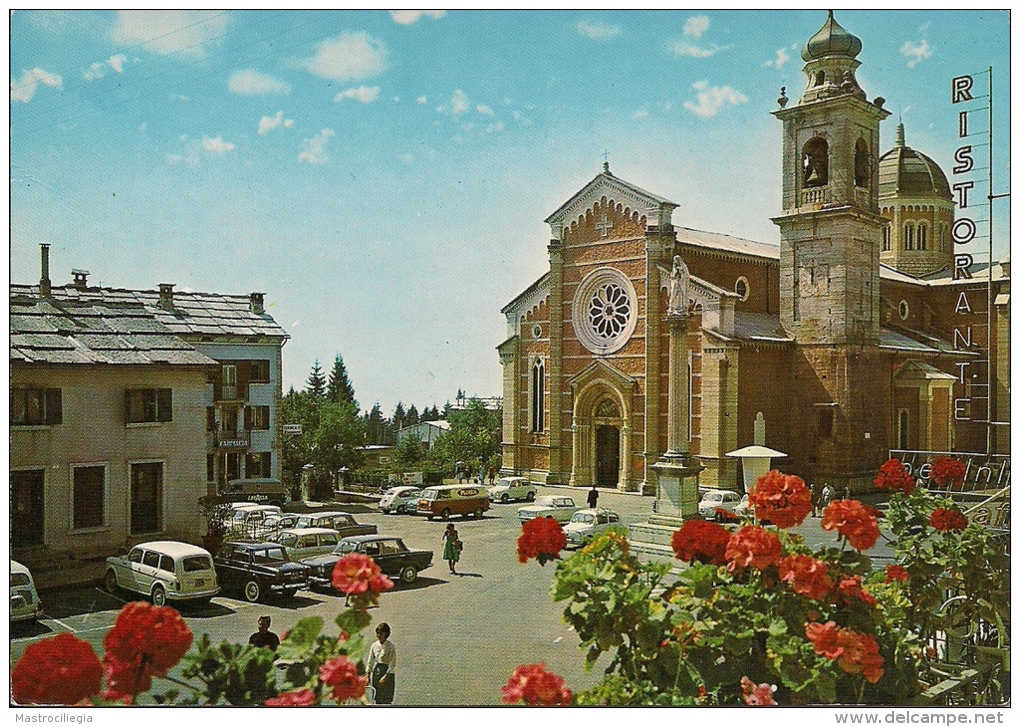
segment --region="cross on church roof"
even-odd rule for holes
[[[604,239],[608,238],[609,232],[613,227],[612,221],[609,221],[607,213],[603,211],[600,221],[595,226],[601,233],[601,237]]]

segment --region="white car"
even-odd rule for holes
[[[740,504],[741,498],[741,494],[733,491],[713,489],[706,492],[703,496],[698,506],[698,510],[700,515],[705,518],[714,520],[717,516],[717,510],[721,509],[732,514],[736,507]]]
[[[489,501],[505,503],[511,500],[519,500],[534,501],[537,496],[537,488],[524,477],[513,476],[499,479],[496,484],[487,488]]]
[[[533,505],[526,506],[518,509],[518,516],[522,524],[537,517],[551,517],[562,523],[568,522],[574,514],[581,508],[575,504],[572,498],[563,496],[544,496],[538,498]]]
[[[400,514],[410,512],[416,512],[417,502],[420,498],[422,494],[422,489],[412,486],[398,486],[387,490],[379,501],[379,510],[387,514],[392,513]]]
[[[154,605],[163,606],[167,601],[192,602],[206,602],[221,591],[210,553],[199,547],[178,541],[152,541],[134,546],[126,556],[111,556],[106,559],[108,568],[104,577],[104,584],[108,592],[114,593],[119,587],[149,597]]]
[[[580,547],[613,525],[619,525],[620,519],[618,513],[604,509],[585,509],[575,512],[570,521],[563,528],[567,538],[567,547]]]
[[[290,561],[298,561],[308,558],[329,553],[335,549],[341,539],[340,535],[337,530],[315,527],[300,528],[295,528],[282,530],[268,538],[269,541],[277,543],[283,547]]]
[[[31,573],[27,567],[16,561],[10,560],[10,622],[34,621],[43,616],[42,606]]]

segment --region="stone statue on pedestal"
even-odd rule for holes
[[[670,280],[669,299],[667,315],[672,316],[685,316],[687,313],[690,278],[689,269],[678,254],[673,259],[673,265]]]

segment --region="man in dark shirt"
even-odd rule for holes
[[[258,620],[258,630],[249,637],[249,644],[261,647],[267,647],[275,652],[280,642],[279,637],[273,632],[269,630],[271,623],[271,617],[268,615],[263,615]]]
[[[595,485],[593,483],[592,487],[587,496],[587,503],[589,508],[593,509],[597,508],[597,504],[599,496],[599,493]]]

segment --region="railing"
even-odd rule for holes
[[[829,200],[829,187],[818,187],[816,188],[810,188],[802,190],[801,195],[801,206],[816,204],[826,204]]]

